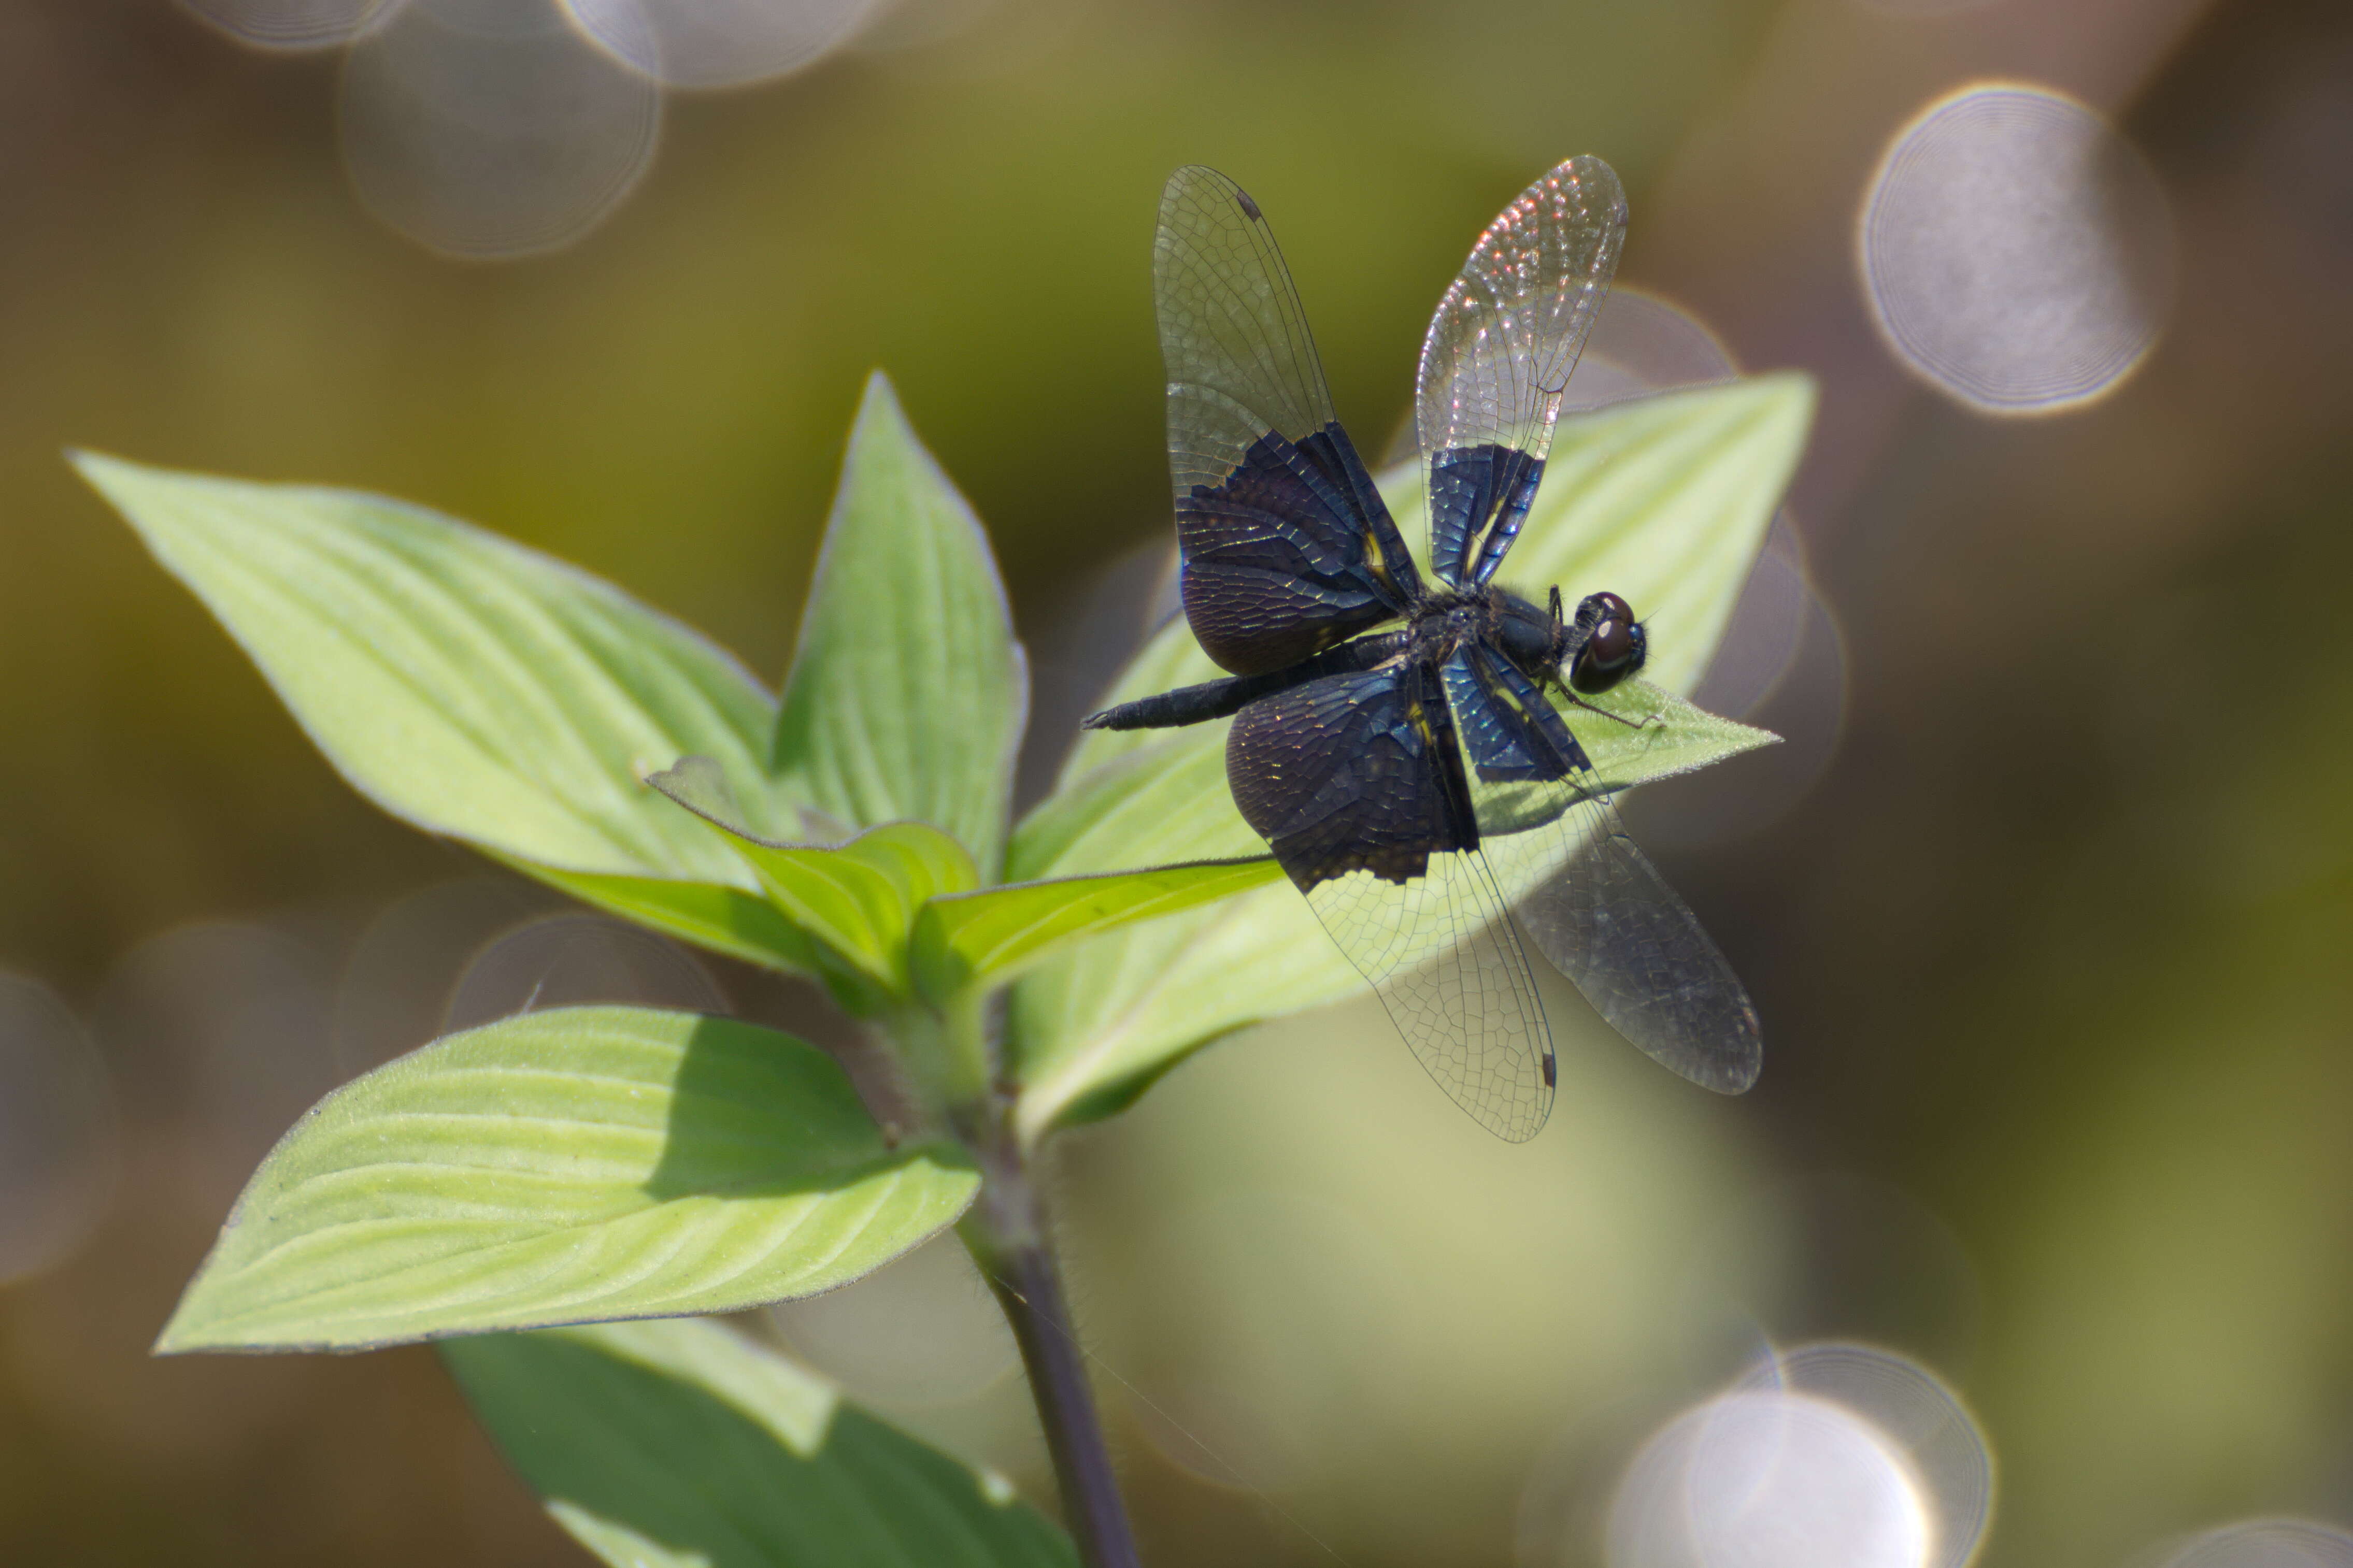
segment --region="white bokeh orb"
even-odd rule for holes
[[[1927,1568],[1935,1527],[1921,1485],[1898,1447],[1861,1416],[1837,1403],[1776,1389],[1730,1393],[1684,1414],[1646,1444],[1627,1471],[1610,1511],[1606,1537],[1609,1568]]]
[[[2165,195],[2145,158],[2088,107],[2038,87],[1992,83],[1972,87],[1931,103],[1894,136],[1872,181],[1859,222],[1859,260],[1865,294],[1881,331],[1896,357],[1926,382],[1962,404],[1988,413],[2040,416],[2079,405],[2114,389],[2156,344],[2173,290],[2173,236]]]
[[[358,40],[345,61],[339,108],[342,148],[347,173],[363,205],[387,225],[436,251],[457,257],[503,258],[551,252],[576,240],[616,209],[651,163],[661,117],[660,87],[580,37],[554,0],[410,0],[396,16]]]
[[[848,41],[876,11],[874,0],[565,0],[582,32],[615,58],[648,78],[677,89],[723,89],[773,79],[805,67]]]

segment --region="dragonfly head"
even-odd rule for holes
[[[1598,593],[1580,601],[1573,622],[1560,628],[1563,637],[1562,658],[1568,660],[1567,682],[1577,693],[1591,696],[1606,691],[1641,668],[1647,656],[1647,633],[1625,601],[1614,594]],[[1558,590],[1555,591],[1555,616],[1557,622]]]

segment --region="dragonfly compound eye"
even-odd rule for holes
[[[1647,647],[1642,627],[1630,618],[1614,615],[1596,625],[1578,654],[1571,670],[1570,684],[1579,692],[1589,695],[1604,692],[1641,668]]]

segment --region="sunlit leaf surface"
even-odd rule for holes
[[[354,787],[396,816],[509,858],[578,873],[680,879],[754,889],[753,875],[722,845],[638,783],[645,773],[691,752],[715,758],[762,820],[783,809],[765,778],[773,700],[731,657],[699,635],[575,568],[420,507],[348,490],[245,482],[161,469],[86,453],[76,459],[84,476],[124,514],[161,562],[195,591],[251,657],[311,739]]]
[[[967,893],[980,881],[970,854],[958,841],[927,824],[900,821],[868,829],[832,845],[779,842],[756,836],[746,826],[716,764],[704,758],[686,758],[673,768],[649,776],[649,784],[721,836],[753,868],[779,917],[815,947],[816,964],[836,984],[836,994],[855,1011],[864,1012],[909,994],[908,947],[917,911],[934,895]]]
[[[793,1037],[733,1021],[635,1008],[595,1006],[522,1016],[442,1039],[345,1086],[297,1124],[258,1172],[157,1344],[159,1350],[347,1348],[495,1329],[728,1310],[830,1289],[880,1266],[952,1222],[970,1200],[976,1179],[936,1147],[888,1145],[834,1062]]]
[[[936,899],[924,906],[915,926],[911,960],[918,987],[930,999],[943,1004],[976,983],[1004,980],[1066,945],[1139,922],[1155,920],[1265,885],[1282,875],[1271,858],[1261,857],[1018,883]]]
[[[1026,717],[1028,678],[992,552],[976,517],[911,429],[888,383],[879,374],[870,380],[850,444],[776,730],[775,764],[797,795],[853,828],[918,820],[944,829],[970,848],[984,875],[995,874],[1005,840],[1013,760]]]
[[[922,823],[899,823],[869,829],[837,847],[750,843],[741,850],[756,869],[776,905],[802,928],[857,966],[860,973],[895,995],[907,992],[906,952],[917,910],[933,895],[967,891],[977,879],[969,856],[955,840]]]
[[[1581,715],[1572,721],[1605,781],[1624,784],[1686,771],[1770,740],[1768,735],[1694,710],[1673,695],[1695,685],[1725,626],[1803,443],[1812,407],[1811,384],[1799,375],[1775,375],[1623,404],[1567,421],[1560,428],[1535,508],[1503,574],[1507,584],[1536,597],[1556,582],[1569,599],[1606,588],[1626,596],[1652,628],[1650,681],[1619,689],[1601,705],[1654,721],[1641,731]],[[1119,1109],[1190,1051],[1253,1021],[1363,994],[1365,984],[1285,882],[1199,910],[1113,934],[1041,965],[1015,985],[1008,1034],[1024,1090],[1019,1116],[1025,1135]],[[1059,793],[1019,825],[1008,858],[1008,875],[1032,879],[1264,850],[1233,807],[1224,777],[1225,721],[1177,731],[1087,731],[1073,752]],[[1220,675],[1178,619],[1156,634],[1104,700],[1106,705]],[[1383,476],[1382,489],[1399,518],[1419,516],[1420,476],[1409,468]]]
[[[454,1342],[442,1348],[447,1363],[508,1459],[575,1540],[615,1568],[797,1568],[855,1563],[863,1568],[1075,1568],[1069,1540],[996,1479],[980,1475],[840,1399],[833,1386],[714,1322],[681,1321],[554,1330]]]

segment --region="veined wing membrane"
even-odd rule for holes
[[[1305,316],[1271,232],[1254,204],[1235,182],[1204,166],[1187,166],[1174,173],[1164,190],[1155,248],[1155,279],[1159,333],[1169,382],[1168,431],[1173,486],[1181,500],[1198,484],[1219,485],[1240,463],[1249,447],[1270,430],[1295,442],[1334,422],[1335,416]]]
[[[1526,958],[1481,850],[1432,852],[1424,877],[1398,885],[1359,870],[1320,884],[1306,896],[1328,932],[1374,986],[1398,1031],[1432,1079],[1478,1122],[1508,1142],[1525,1142],[1540,1131],[1550,1112],[1556,1073],[1549,1029]]]
[[[1477,1121],[1510,1142],[1532,1138],[1550,1113],[1556,1074],[1551,1040],[1532,973],[1494,878],[1475,844],[1471,802],[1444,697],[1425,668],[1409,664],[1314,680],[1242,709],[1229,737],[1229,772],[1239,807],[1271,847],[1336,943],[1372,984],[1406,1042],[1439,1085]]]
[[[1616,268],[1626,220],[1624,195],[1614,173],[1601,160],[1581,155],[1564,162],[1529,186],[1488,226],[1440,303],[1425,341],[1417,384],[1416,426],[1429,477],[1429,563],[1432,574],[1450,584],[1483,584],[1492,578],[1520,528],[1541,478],[1564,391]]]
[[[1618,1032],[1655,1060],[1705,1088],[1725,1094],[1743,1093],[1757,1080],[1762,1057],[1760,1021],[1745,988],[1691,910],[1665,881],[1627,833],[1609,798],[1598,794],[1576,804],[1553,826],[1490,841],[1501,862],[1514,858],[1516,839],[1545,834],[1576,840],[1565,870],[1520,900],[1515,912],[1531,940]]]
[[[1187,618],[1206,650],[1229,671],[1250,675],[1285,667],[1406,611],[1419,596],[1411,559],[1377,489],[1335,416],[1298,296],[1262,214],[1238,184],[1197,165],[1176,171],[1164,192],[1155,251],[1155,300],[1167,384],[1168,438]]]
[[[1474,651],[1459,655],[1444,668],[1447,690],[1472,760],[1472,790],[1482,829],[1482,853],[1527,937],[1620,1034],[1664,1066],[1713,1090],[1738,1094],[1753,1085],[1762,1063],[1758,1016],[1744,988],[1696,918],[1629,837],[1606,791],[1558,713],[1520,672]]]

